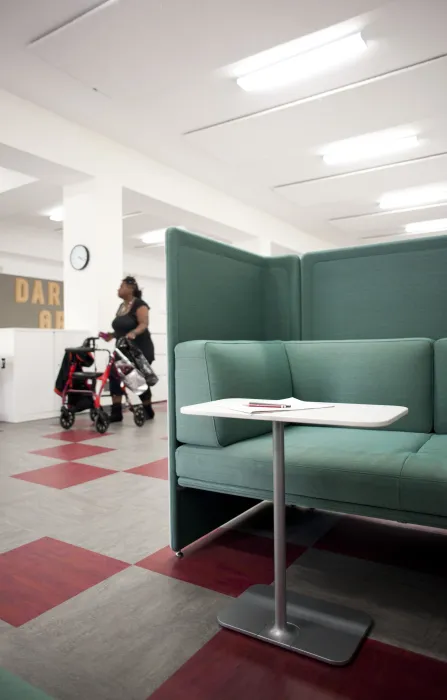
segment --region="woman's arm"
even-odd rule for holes
[[[98,336],[107,342],[110,342],[114,337],[115,339],[115,333],[113,332],[100,332]]]
[[[126,337],[130,339],[134,339],[148,328],[149,324],[149,310],[147,306],[143,305],[136,310],[136,317],[138,324],[136,328],[132,331],[128,333]]]

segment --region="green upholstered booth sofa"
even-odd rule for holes
[[[447,338],[447,244],[442,238],[313,254],[305,257],[262,258],[171,228],[167,238],[170,481],[171,495],[171,545],[175,552],[261,501],[272,498],[272,456],[270,423],[185,416],[179,410],[185,405],[230,397],[283,398],[293,395],[304,400],[405,405],[410,409],[407,416],[385,430],[368,430],[294,425],[285,430],[286,488],[288,504],[441,527],[447,527]]]

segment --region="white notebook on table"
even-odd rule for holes
[[[247,414],[253,414],[279,412],[284,412],[315,409],[330,408],[335,405],[329,403],[307,402],[291,397],[286,399],[276,400],[250,399],[237,399],[225,400],[225,405],[228,409]]]

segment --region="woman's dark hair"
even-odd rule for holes
[[[137,282],[135,278],[131,276],[126,276],[123,281],[125,282],[125,283],[133,288],[133,294],[135,298],[140,299],[142,298],[142,291],[139,287]]]

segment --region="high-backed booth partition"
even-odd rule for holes
[[[302,291],[302,338],[312,340],[328,340],[419,337],[436,339],[447,336],[447,237],[437,237],[307,254],[301,259]]]
[[[437,526],[447,527],[447,398],[447,249],[446,237],[308,254],[303,257],[264,258],[175,229],[168,229],[167,256],[171,545],[176,552],[263,499],[270,499],[272,479],[270,425],[261,422],[182,416],[181,406],[232,396],[278,399],[293,395],[303,399],[347,403],[390,404],[409,407],[409,416],[388,430],[357,430],[298,426],[286,430],[286,501],[292,504]]]
[[[214,493],[178,488],[175,469],[176,429],[175,363],[174,350],[179,343],[192,340],[273,340],[279,338],[291,340],[300,338],[301,313],[300,296],[300,262],[298,257],[264,258],[172,227],[166,233],[168,337],[170,466],[171,504],[171,543],[175,552],[253,505],[255,501]]]

